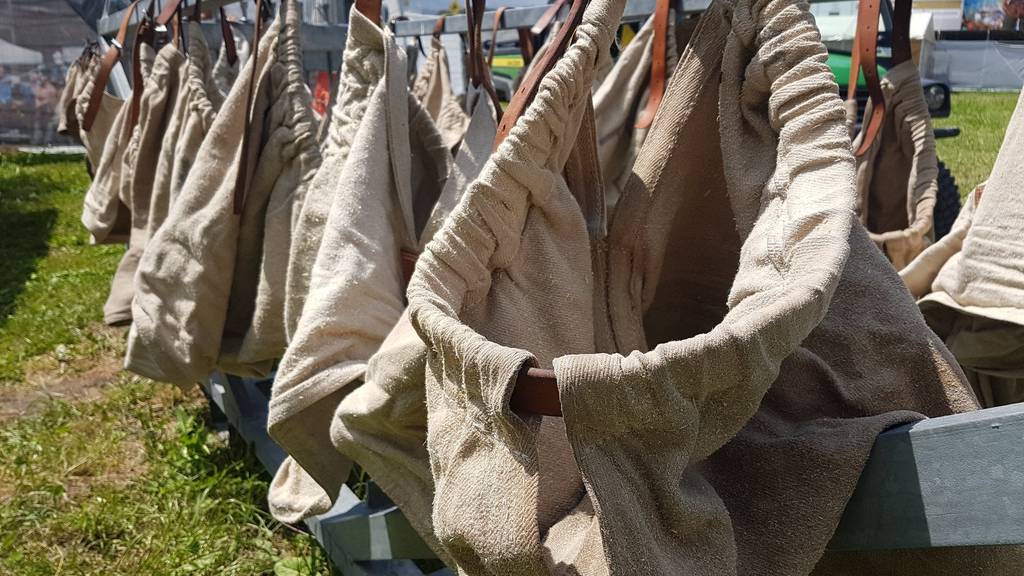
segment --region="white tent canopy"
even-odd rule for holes
[[[43,57],[42,53],[22,47],[0,39],[0,65],[39,65],[43,63]]]

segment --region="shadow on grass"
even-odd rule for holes
[[[14,310],[16,300],[35,270],[38,262],[48,253],[48,242],[58,216],[57,210],[52,208],[37,209],[25,211],[19,210],[17,204],[0,197],[0,233],[5,237],[0,243],[0,291],[0,326],[4,325]],[[6,179],[0,179],[0,190],[5,190]]]

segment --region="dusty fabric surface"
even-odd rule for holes
[[[91,100],[93,87],[102,59],[98,54],[92,54],[85,63],[87,67],[78,78],[77,94],[72,104],[74,109],[67,111],[74,116],[73,123],[69,118],[69,130],[73,124],[76,135],[86,149],[86,156],[95,176],[98,169],[105,146],[109,136],[114,132],[114,122],[123,104],[123,100],[104,91],[100,106],[90,131],[81,130],[81,123]]]
[[[613,208],[621,194],[622,189],[631,174],[631,169],[649,129],[635,127],[639,113],[645,108],[649,95],[650,70],[653,57],[654,18],[652,15],[615,61],[614,66],[594,93],[594,106],[597,129],[597,144],[608,207]],[[666,69],[668,75],[675,68],[678,58],[675,40],[675,24],[670,20],[667,38]]]
[[[378,28],[364,16],[353,8],[350,14],[349,27],[341,69],[338,90],[326,138],[321,149],[323,160],[307,191],[292,237],[287,277],[285,309],[286,337],[292,338],[304,305],[314,262],[324,234],[324,229],[344,166],[370,97],[384,73],[384,44]]]
[[[557,354],[594,351],[593,284],[588,223],[561,173],[571,154],[587,109],[597,55],[609,47],[625,2],[592,1],[589,5],[570,49],[538,88],[538,94],[422,254],[408,290],[410,319],[429,349],[426,362],[427,442],[434,487],[432,522],[438,540],[463,574],[549,574],[561,563],[572,565],[583,575],[603,567],[600,532],[589,508],[580,471],[576,468],[561,418],[518,418],[507,407],[508,386],[525,362],[549,364]],[[583,191],[602,199],[600,188]]]
[[[338,406],[331,428],[331,441],[339,451],[359,464],[400,508],[416,530],[439,556],[450,561],[434,535],[431,520],[433,485],[426,445],[426,423],[425,374],[427,347],[413,329],[406,312],[368,362],[363,384],[347,395]],[[471,181],[476,178],[490,154],[497,127],[493,103],[483,91],[471,87],[467,98],[474,104],[469,126],[443,191],[420,238],[421,247],[430,240],[455,207]]]
[[[882,127],[874,143],[858,161],[857,173],[858,209],[861,221],[867,228],[873,241],[879,246],[898,270],[905,266],[930,243],[933,236],[933,215],[938,187],[937,183],[938,169],[933,131],[916,64],[911,60],[891,68],[881,80],[886,106]],[[859,147],[863,133],[853,141],[854,150]],[[872,105],[869,101],[864,118],[871,114]]]
[[[411,91],[434,120],[447,146],[452,149],[460,143],[468,125],[469,117],[462,109],[452,90],[447,52],[440,38],[432,37],[431,42],[431,49],[426,61],[413,83]]]
[[[80,128],[75,111],[76,101],[80,94],[82,88],[86,83],[90,63],[97,58],[93,50],[87,48],[85,52],[70,65],[65,76],[65,84],[58,101],[56,110],[58,115],[57,132],[62,135],[67,135],[79,140],[80,136],[79,132]]]
[[[114,243],[128,243],[130,234],[131,216],[129,204],[124,195],[126,187],[124,181],[131,176],[125,173],[125,153],[130,144],[133,129],[129,121],[131,102],[131,98],[121,102],[120,107],[110,124],[109,131],[101,152],[99,162],[94,164],[95,176],[85,196],[81,221],[90,232],[92,242],[97,244]],[[157,54],[148,44],[141,44],[140,49],[140,61],[143,80],[148,76],[150,68]],[[89,98],[78,98],[79,121],[83,118],[89,104]],[[95,72],[85,90],[91,93]],[[92,130],[103,132],[103,126],[94,126]],[[102,114],[97,117],[97,125]]]
[[[427,360],[428,447],[435,486],[433,521],[438,538],[466,574],[651,574],[754,575],[809,574],[822,556],[878,432],[901,422],[976,408],[974,397],[950,354],[926,326],[892,270],[855,219],[854,165],[843,110],[820,38],[805,4],[715,1],[704,14],[669,84],[663,105],[633,168],[606,239],[591,241],[581,207],[558,174],[565,161],[565,133],[573,134],[595,53],[609,43],[622,6],[593,1],[572,47],[543,84],[534,102],[419,260],[409,291],[411,321],[430,349]],[[512,414],[507,403],[523,364],[555,367],[566,435],[544,434],[553,420]],[[972,560],[994,568],[1007,565],[975,555]]]
[[[132,321],[133,280],[140,258],[150,237],[153,227],[150,222],[151,200],[161,201],[161,195],[154,186],[160,168],[159,159],[164,138],[174,114],[175,103],[181,91],[186,64],[186,57],[174,44],[169,43],[160,50],[146,79],[140,104],[138,121],[123,157],[121,185],[124,191],[121,195],[131,213],[131,229],[128,247],[116,270],[109,296],[104,306],[105,321],[114,326]]]
[[[240,257],[236,260],[236,286],[256,286],[253,311],[238,351],[237,362],[243,365],[256,365],[280,359],[286,349],[285,310],[287,275],[293,230],[307,191],[322,162],[317,135],[318,120],[312,111],[312,96],[305,82],[300,41],[297,33],[286,36],[279,49],[278,58],[270,72],[272,105],[266,113],[269,130],[264,132],[263,142],[247,203],[254,208],[258,206],[257,199],[262,199],[263,222],[249,227],[243,225],[239,248],[240,256],[249,246],[259,247],[256,234],[248,235],[247,230],[257,231],[262,242],[261,254],[251,259]],[[244,271],[242,265],[251,261],[259,263],[256,271]],[[228,317],[230,323],[234,301],[242,300],[233,298]]]
[[[149,235],[153,235],[166,218],[171,205],[183,187],[188,173],[195,161],[201,145],[223,100],[223,96],[215,89],[212,76],[210,52],[198,23],[190,22],[188,40],[188,62],[181,79],[181,85],[173,112],[163,136],[153,188],[148,225]]]
[[[919,304],[929,325],[944,339],[967,374],[985,407],[1024,401],[1024,352],[1024,309],[1020,306],[1024,299],[1024,243],[1019,235],[1024,223],[1024,210],[1019,203],[1024,173],[1020,160],[1024,150],[1024,96],[1021,96],[1007,129],[989,179],[969,195],[950,233],[918,256],[901,274],[909,290],[916,296],[923,296]]]
[[[349,463],[332,445],[329,432],[333,413],[342,397],[362,378],[367,362],[400,317],[404,306],[400,251],[418,252],[417,231],[422,229],[445,182],[451,157],[430,116],[408,92],[405,56],[389,31],[376,30],[378,50],[383,50],[384,76],[373,90],[336,186],[320,246],[310,277],[308,294],[292,340],[277,370],[269,408],[268,429],[274,440],[286,450],[298,466],[281,467],[268,495],[274,515],[285,520],[322,512],[324,503],[334,499],[348,475]],[[310,492],[308,479],[287,476],[301,467],[322,488]]]
[[[258,59],[249,59],[209,130],[180,193],[143,256],[136,277],[136,295],[133,304],[133,325],[129,333],[126,367],[134,372],[162,381],[188,385],[206,377],[215,367],[241,376],[266,372],[272,365],[244,366],[230,361],[251,321],[259,272],[263,222],[266,211],[267,195],[258,196],[253,190],[270,191],[256,184],[256,162],[267,137],[287,121],[288,101],[272,99],[282,73],[302,62],[297,45],[299,15],[294,0],[282,3],[281,12],[260,41]],[[235,214],[234,196],[238,170],[250,171],[242,213]],[[242,134],[247,125],[251,131],[250,157],[241,160]],[[256,84],[251,118],[245,119],[250,79]]]
[[[1024,325],[1024,254],[1024,240],[1020,233],[1024,226],[1024,203],[1020,202],[1024,170],[1024,100],[1022,95],[1007,128],[1003,142],[980,201],[978,201],[963,236],[962,246],[937,272],[929,293],[919,304],[927,317],[934,306],[945,306],[963,313]]]

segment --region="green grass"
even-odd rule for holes
[[[966,196],[974,187],[987,179],[1003,139],[1005,130],[1018,98],[1018,93],[997,93],[957,92],[952,95],[952,115],[948,118],[934,120],[935,127],[960,127],[961,136],[937,140],[937,150],[939,158],[946,163],[959,185],[961,196]]]
[[[102,308],[113,273],[124,248],[120,246],[90,246],[88,234],[79,220],[84,192],[89,182],[81,157],[34,155],[0,155],[0,232],[5,237],[0,244],[0,341],[0,387],[22,379],[27,359],[46,353],[58,355],[97,353],[105,344],[83,329],[102,320]]]
[[[287,576],[331,574],[325,554],[311,538],[273,520],[265,508],[268,477],[246,448],[229,445],[206,426],[210,410],[198,389],[184,391],[118,370],[124,347],[123,331],[102,327],[101,310],[122,247],[91,246],[78,218],[88,180],[80,157],[0,155],[0,224],[5,236],[0,248],[0,409],[0,456],[0,574],[37,575],[268,575]]]

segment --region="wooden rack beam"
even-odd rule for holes
[[[499,30],[509,30],[531,27],[549,9],[546,5],[524,8],[510,8],[504,12]],[[433,33],[437,17],[424,17],[410,20],[400,20],[392,22],[392,28],[396,36],[427,36]],[[645,19],[654,12],[656,0],[628,0],[622,17],[622,22],[631,22]],[[465,15],[446,16],[443,33],[451,34],[468,32]],[[702,12],[710,4],[710,0],[677,0],[677,14]],[[494,15],[496,11],[488,11],[482,20],[482,31],[493,31]],[[568,9],[568,4],[562,10],[560,17],[564,17]]]

